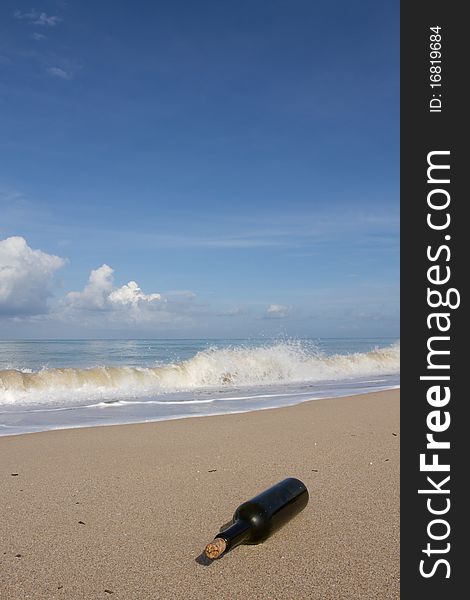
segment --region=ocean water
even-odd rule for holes
[[[355,339],[175,340],[74,340],[0,341],[0,436],[54,429],[151,421],[248,411],[290,405],[313,399],[343,396],[399,387],[399,339]]]

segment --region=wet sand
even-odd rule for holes
[[[296,406],[248,413],[132,425],[56,431],[0,438],[0,596],[2,600],[45,599],[89,600],[110,598],[126,600],[177,599],[244,599],[393,600],[399,598],[399,390],[345,398],[313,401]],[[288,475],[301,478],[310,490],[310,501],[305,510],[263,545],[239,547],[211,564],[200,556],[205,545],[231,516],[237,505]]]

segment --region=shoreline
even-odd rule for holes
[[[229,415],[244,414],[267,410],[275,410],[281,408],[286,408],[296,406],[300,404],[322,400],[332,400],[344,398],[351,398],[376,393],[386,392],[396,390],[400,391],[400,385],[394,385],[389,387],[373,390],[369,392],[359,391],[355,393],[346,393],[343,395],[328,397],[313,397],[300,400],[294,403],[276,406],[272,406],[251,408],[244,410],[235,410],[227,412],[220,412],[184,415],[163,416],[151,419],[147,419],[139,421],[129,421],[89,424],[51,428],[35,431],[27,431],[15,433],[4,433],[0,434],[0,440],[5,437],[12,437],[37,434],[54,431],[65,431],[79,429],[93,429],[95,428],[145,424],[148,423],[155,423],[196,418],[206,418]],[[68,408],[63,410],[72,410],[72,408]],[[86,407],[77,407],[80,408],[88,408]]]
[[[305,401],[295,405],[247,412],[133,424],[41,431],[34,435],[9,435],[0,437],[0,505],[7,508],[0,522],[0,593],[5,600],[64,598],[80,600],[110,597],[128,600],[179,598],[280,598],[285,597],[346,600],[399,599],[399,389],[346,397]],[[304,512],[261,546],[241,546],[208,566],[199,555],[222,524],[227,522],[237,505],[286,476],[298,476],[310,490],[310,501]]]

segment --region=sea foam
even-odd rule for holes
[[[34,372],[12,369],[0,371],[0,405],[56,403],[66,404],[74,402],[78,399],[114,399],[145,396],[171,392],[220,388],[225,389],[266,385],[315,382],[350,379],[399,373],[400,343],[362,353],[326,355],[311,345],[300,342],[286,342],[266,346],[248,347],[211,348],[199,352],[190,359],[176,363],[146,368],[126,366],[98,366],[91,368],[65,368],[43,369]]]

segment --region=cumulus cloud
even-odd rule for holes
[[[118,288],[114,287],[114,270],[109,266],[105,264],[95,270],[91,271],[88,282],[83,291],[79,292],[72,292],[68,293],[65,299],[65,305],[71,308],[89,310],[113,311],[125,309],[138,312],[150,307],[161,300],[161,295],[157,293],[145,294],[136,282],[132,281]]]
[[[250,309],[234,306],[222,307],[199,301],[191,290],[172,290],[159,293],[152,290],[143,290],[134,279],[120,286],[115,283],[115,272],[111,266],[104,264],[90,272],[87,280],[83,287],[65,294],[55,302],[51,301],[55,274],[67,261],[63,258],[30,248],[23,237],[10,237],[0,242],[0,318],[5,317],[2,324],[12,320],[26,327],[59,327],[61,331],[127,331],[153,331],[164,330],[181,331],[183,327],[207,325],[213,319],[222,317],[228,319],[250,314]],[[271,304],[265,308],[264,314],[252,318],[281,319],[291,313],[289,305]]]
[[[94,310],[101,310],[107,308],[107,301],[109,296],[113,290],[113,269],[104,263],[100,268],[91,271],[88,282],[83,291],[79,292],[72,292],[68,293],[65,300],[65,304],[72,307]]]
[[[34,32],[32,35],[32,38],[37,41],[42,41],[40,40],[46,39],[47,36],[43,34],[38,32]]]
[[[8,316],[21,315],[32,315],[43,314],[48,311],[48,300],[52,293],[53,275],[66,263],[63,258],[30,248],[23,237],[15,236],[0,241],[0,315]]]
[[[111,303],[136,306],[140,302],[150,302],[161,299],[160,293],[144,294],[138,285],[135,281],[130,281],[129,283],[114,291],[110,294],[109,299]]]
[[[38,26],[44,26],[53,27],[57,25],[61,20],[58,16],[52,15],[48,15],[44,12],[36,11],[34,9],[28,12],[22,12],[19,10],[14,11],[14,16],[16,19],[27,20],[32,24]]]
[[[271,304],[267,309],[265,317],[268,318],[286,318],[290,311],[290,307],[285,305],[279,304]]]

